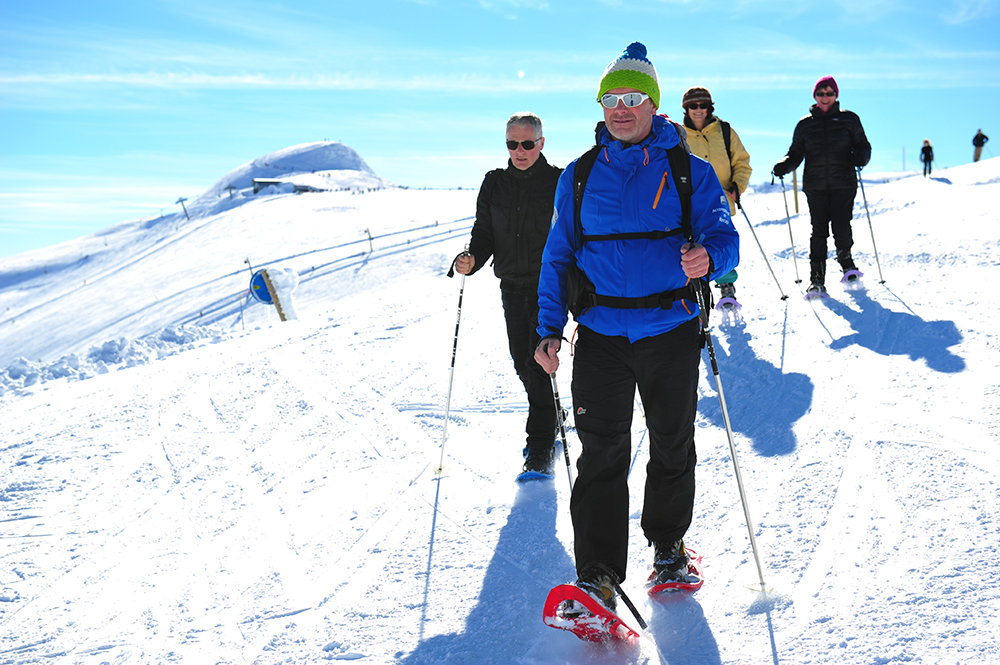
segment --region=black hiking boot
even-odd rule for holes
[[[825,284],[826,260],[818,261],[814,261],[810,260],[810,281],[812,285],[818,285],[821,287]]]
[[[650,587],[671,582],[687,582],[690,559],[684,546],[683,540],[678,540],[670,544],[654,543],[654,554],[653,573],[646,584]]]
[[[851,253],[848,251],[846,252],[837,252],[837,259],[843,273],[853,270],[857,270],[857,267],[853,260]]]
[[[553,471],[554,453],[554,448],[551,446],[547,448],[537,448],[525,449],[525,462],[523,466],[523,471],[552,475]]]
[[[821,283],[814,282],[807,288],[806,293],[808,295],[821,295],[826,293],[826,287]]]
[[[605,566],[590,566],[579,575],[575,585],[592,597],[613,613],[616,611],[617,603],[615,593],[615,577]]]
[[[735,292],[735,284],[731,283],[725,284],[717,284],[720,290],[720,294],[721,298],[730,298],[734,300],[736,299]]]

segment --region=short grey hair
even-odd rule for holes
[[[513,125],[522,125],[529,126],[534,129],[536,139],[543,137],[543,129],[542,120],[534,113],[525,111],[516,113],[510,116],[507,122],[505,132],[510,130]]]

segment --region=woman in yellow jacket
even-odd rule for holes
[[[684,124],[687,134],[687,141],[692,154],[701,157],[710,163],[729,199],[731,214],[735,219],[736,211],[735,199],[747,188],[752,170],[749,163],[749,155],[735,131],[729,128],[728,124],[713,115],[714,107],[710,92],[704,87],[692,87],[683,94],[682,105],[685,111]],[[716,280],[716,285],[720,290],[722,298],[735,300],[736,271],[733,270]],[[733,306],[736,302],[719,301],[721,306]],[[727,147],[725,137],[728,132],[730,141]]]

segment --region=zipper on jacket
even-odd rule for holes
[[[665,186],[667,186],[667,180],[669,173],[668,171],[664,171],[659,188],[656,194],[653,204],[652,208],[655,209],[657,208],[660,197],[663,191]]]

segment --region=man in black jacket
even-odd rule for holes
[[[534,350],[540,340],[536,331],[538,314],[537,289],[542,254],[552,219],[555,188],[562,170],[549,164],[541,153],[544,143],[542,121],[534,113],[519,113],[510,117],[506,126],[506,144],[509,154],[508,167],[486,173],[478,196],[476,217],[468,250],[455,259],[455,268],[460,274],[471,275],[484,266],[492,255],[494,272],[499,279],[511,357],[528,397],[529,408],[527,421],[524,471],[551,474],[557,422],[550,378],[533,359]]]
[[[856,168],[867,164],[871,155],[871,146],[866,137],[859,117],[853,112],[840,109],[838,99],[839,89],[833,76],[824,76],[815,83],[813,96],[816,102],[810,109],[810,114],[802,118],[795,128],[791,145],[785,157],[774,166],[773,175],[780,177],[794,170],[804,158],[803,189],[807,197],[812,225],[810,249],[811,284],[807,291],[811,293],[825,293],[825,278],[827,254],[827,240],[832,225],[837,260],[844,272],[856,270],[851,254],[853,242],[851,223],[857,186]]]
[[[983,148],[988,140],[988,137],[983,133],[981,129],[978,129],[976,134],[973,138],[972,142],[974,146],[974,162],[978,162],[980,160]]]

